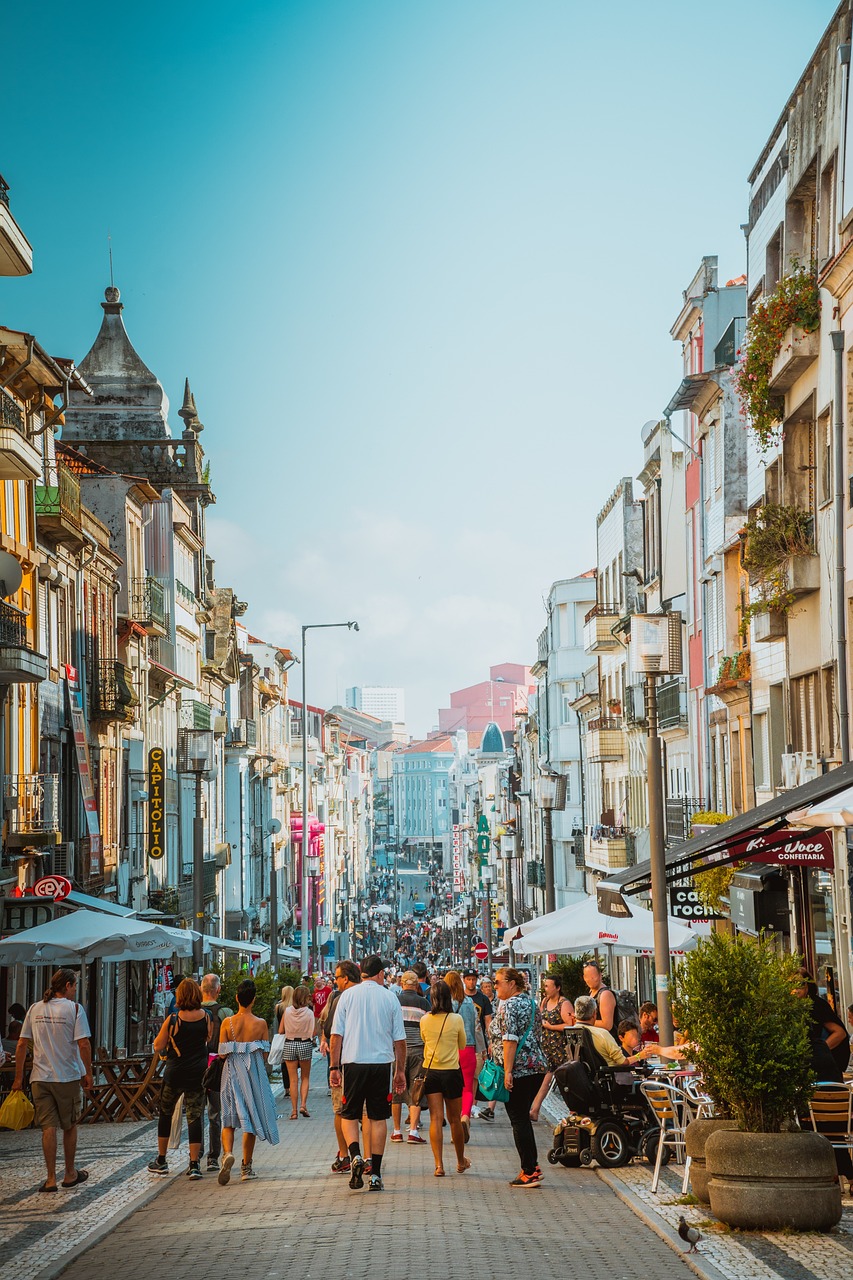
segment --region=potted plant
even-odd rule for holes
[[[769,612],[784,614],[789,613],[797,598],[796,584],[791,581],[792,566],[796,557],[814,557],[814,533],[812,516],[809,512],[787,504],[766,503],[751,514],[742,533],[742,563],[757,591],[757,597],[743,607],[742,626],[746,628],[751,618]]]
[[[756,1230],[827,1230],[841,1219],[841,1201],[833,1149],[822,1135],[796,1129],[797,1118],[805,1113],[812,1084],[809,1043],[810,1006],[792,994],[792,978],[799,959],[778,953],[772,940],[716,933],[702,939],[676,970],[675,1005],[678,1024],[692,1046],[691,1055],[716,1106],[739,1126],[734,1131],[720,1130],[709,1135],[705,1148],[710,1203],[713,1214],[730,1226]]]

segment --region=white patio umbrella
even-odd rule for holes
[[[794,826],[806,828],[838,828],[853,827],[853,788],[847,788],[821,802],[816,807],[792,811],[788,816],[788,821]]]
[[[41,925],[0,939],[0,964],[86,962],[99,958],[110,960],[140,960],[150,958],[164,958],[175,954],[186,956],[192,954],[192,931],[164,927],[158,924],[86,910],[78,910]]]
[[[531,955],[608,950],[611,954],[634,955],[654,951],[653,914],[649,911],[631,903],[632,916],[618,918],[604,915],[598,911],[596,900],[591,897],[582,902],[550,914],[525,924],[520,935],[512,940],[513,950]],[[684,921],[668,917],[670,951],[679,952],[695,947],[698,937]]]
[[[258,956],[261,962],[269,961],[271,951],[270,945],[263,942],[249,942],[240,940],[228,939],[210,935],[203,935],[203,951],[208,954],[211,950],[221,950],[240,953],[252,956]],[[280,958],[295,958],[300,953],[292,949],[279,947],[278,952]]]

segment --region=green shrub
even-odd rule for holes
[[[572,1002],[580,996],[589,994],[587,986],[583,979],[583,967],[591,957],[590,953],[580,957],[570,956],[562,956],[557,958],[552,962],[544,976],[555,975],[561,978],[563,995]]]
[[[284,966],[275,974],[268,968],[263,969],[254,976],[256,987],[256,997],[253,1012],[269,1023],[280,996],[281,987],[287,985],[295,987],[299,985],[301,980],[301,971]],[[212,965],[211,972],[217,972],[222,984],[222,988],[219,998],[221,1004],[236,1011],[237,1007],[236,990],[241,981],[251,976],[248,968],[242,969],[232,963],[224,965]]]
[[[778,954],[771,940],[716,934],[700,939],[695,951],[686,956],[675,972],[674,1010],[680,1029],[692,1044],[691,1056],[702,1073],[705,1087],[720,1109],[735,1119],[743,1130],[754,1132],[778,1132],[784,1123],[803,1113],[812,1085],[809,1044],[810,1002],[791,995],[792,977],[799,963],[798,957]]]

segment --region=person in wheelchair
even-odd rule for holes
[[[603,1065],[616,1068],[642,1061],[649,1055],[649,1049],[632,1045],[630,1053],[627,1048],[623,1049],[605,1028],[594,1025],[597,1014],[597,1008],[594,998],[587,996],[581,996],[575,1002],[574,1008],[576,1023],[586,1027],[592,1038],[595,1051],[603,1061]],[[626,1024],[622,1023],[619,1028],[620,1039]]]

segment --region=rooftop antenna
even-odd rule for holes
[[[114,287],[113,262],[111,239],[111,235],[108,231],[108,248],[110,271],[110,287]]]

